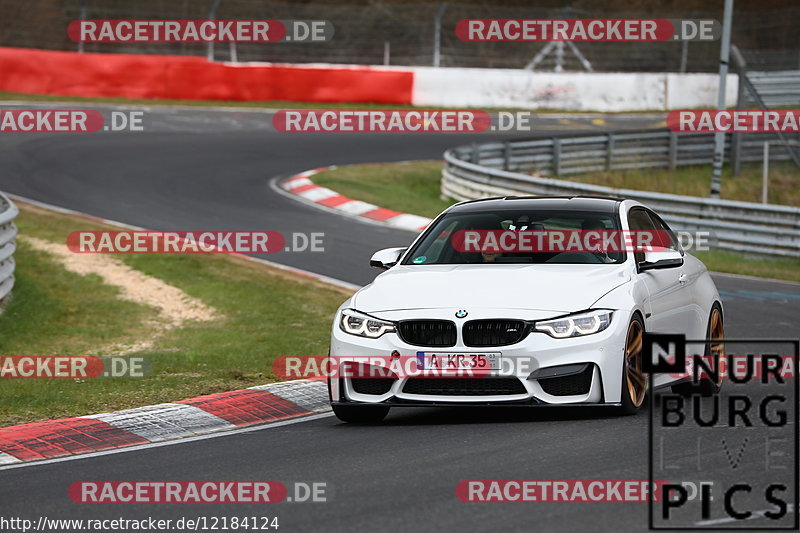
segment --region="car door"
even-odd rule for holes
[[[645,325],[647,331],[661,333],[681,333],[686,334],[692,331],[690,327],[693,318],[692,309],[692,299],[687,275],[684,266],[670,268],[649,270],[636,274],[646,287],[649,296],[645,306]],[[629,229],[636,231],[660,231],[668,230],[671,235],[670,248],[683,252],[669,227],[665,228],[655,214],[642,207],[633,207],[628,214]],[[637,262],[643,259],[642,252],[635,252]]]
[[[697,260],[687,261],[679,269],[678,275],[680,286],[681,305],[682,313],[681,320],[685,324],[683,332],[691,339],[705,338],[708,319],[708,302],[703,300],[705,291],[698,290],[697,285],[705,271]],[[677,237],[668,225],[655,212],[647,211],[657,229],[666,232],[670,238],[670,248],[679,252],[686,257]]]

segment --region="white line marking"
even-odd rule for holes
[[[334,416],[332,412],[303,416],[281,421],[227,431],[174,440],[150,443],[109,450],[36,461],[27,462],[0,467],[1,471],[76,460],[98,457],[102,456],[143,450],[147,449],[186,443],[256,431],[295,424]]]

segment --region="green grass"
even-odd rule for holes
[[[433,218],[453,202],[440,200],[439,193],[442,162],[421,161],[373,165],[356,165],[337,168],[314,176],[313,181],[352,198],[369,202],[387,208]],[[683,194],[707,195],[708,174],[710,168],[681,169],[673,175],[666,171],[631,172],[616,174],[603,173],[589,176],[586,181],[622,188],[653,190]],[[714,271],[796,281],[800,282],[800,259],[786,259],[751,256],[723,250],[692,253],[705,262],[709,269]],[[797,171],[791,164],[777,164],[771,171],[772,184],[775,192],[784,203],[792,202],[800,206],[800,187],[790,185],[799,181]],[[723,197],[736,193],[738,200],[745,200],[753,191],[756,170],[750,165],[743,169],[742,178],[723,179]],[[760,196],[760,180],[757,188]],[[702,179],[702,184],[695,182]]]
[[[719,272],[800,282],[800,259],[786,258],[766,258],[758,256],[753,256],[720,249],[704,252],[690,252],[706,264],[709,270]]]
[[[589,173],[561,177],[566,180],[618,188],[659,192],[690,196],[708,197],[710,189],[711,165],[697,166],[678,167],[674,172],[664,169],[655,169]],[[760,164],[744,164],[740,176],[734,178],[729,167],[723,168],[721,197],[724,199],[751,202],[761,202],[762,192],[762,168]],[[792,162],[780,162],[769,165],[768,199],[770,203],[796,206],[800,206],[800,170]]]
[[[328,187],[346,196],[399,211],[433,218],[455,202],[439,199],[442,161],[417,161],[386,164],[376,164],[345,166],[313,176],[313,181],[322,186]]]
[[[129,265],[177,287],[218,310],[219,318],[213,322],[193,323],[158,336],[152,349],[134,354],[149,359],[152,372],[146,378],[104,379],[4,379],[0,416],[0,426],[59,417],[75,416],[183,399],[194,396],[243,388],[277,380],[271,366],[275,357],[282,355],[323,355],[327,353],[331,318],[339,304],[348,296],[347,291],[232,256],[216,255],[130,255],[117,256]],[[96,275],[82,276],[67,271],[49,254],[31,249],[21,239],[17,259],[17,281],[12,297],[0,319],[0,355],[79,355],[109,344],[128,344],[153,336],[147,321],[157,317],[154,309],[119,299],[116,288],[105,284]],[[69,231],[85,229],[110,229],[95,222],[20,205],[19,233],[63,243]]]

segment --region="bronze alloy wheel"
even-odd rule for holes
[[[643,344],[643,328],[641,323],[637,320],[633,320],[629,326],[626,340],[625,355],[625,378],[627,382],[627,388],[631,403],[636,408],[640,407],[644,400],[647,389],[647,377],[643,370],[642,350]]]
[[[719,304],[715,303],[710,312],[706,335],[706,343],[703,358],[710,369],[714,369],[725,355],[724,350],[724,331],[722,310]],[[714,382],[708,372],[703,372],[703,377],[696,383],[687,379],[670,387],[674,393],[686,396],[693,394],[699,394],[705,396],[717,394],[720,390],[724,380],[724,372],[720,370],[718,377]]]
[[[716,341],[709,344],[710,364],[715,364],[724,357],[724,332],[722,315],[718,307],[714,307],[711,314],[709,326],[709,340]],[[716,388],[720,388],[724,377],[723,372],[719,372],[718,380],[715,384]]]

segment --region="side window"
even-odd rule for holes
[[[651,218],[643,208],[634,208],[629,211],[628,216],[629,229],[633,231],[652,231],[656,229]],[[634,251],[634,260],[638,263],[644,261],[644,251]]]
[[[634,208],[629,211],[628,218],[629,226],[630,230],[639,231],[651,231],[657,229],[653,222],[644,209],[640,208]]]
[[[669,227],[659,216],[652,212],[648,213],[652,220],[656,230],[663,231],[669,236],[670,241],[669,248],[673,250],[678,251],[683,255],[684,253],[681,247],[678,239],[674,232]]]

